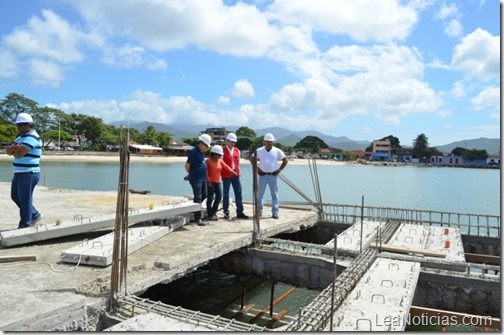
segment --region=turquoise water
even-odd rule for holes
[[[496,215],[500,215],[500,169],[490,169],[415,167],[411,166],[403,167],[338,165],[326,165],[318,164],[317,168],[323,202],[330,203],[360,205],[364,195],[365,205],[454,212]],[[114,191],[118,189],[119,164],[110,162],[52,161],[44,161],[42,167],[41,184],[48,187],[74,189],[106,191]],[[149,190],[154,194],[179,196],[192,194],[189,184],[183,180],[185,172],[183,163],[149,163],[131,162],[130,167],[130,175],[129,188],[140,190]],[[290,164],[282,174],[312,199],[316,200],[309,165]],[[252,201],[252,179],[251,166],[246,162],[242,167],[243,198],[248,201]],[[301,196],[279,180],[280,200],[305,201]],[[11,161],[0,161],[0,181],[10,182],[12,178]],[[268,190],[264,200],[270,200]]]

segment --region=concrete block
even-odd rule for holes
[[[112,265],[114,236],[113,232],[90,241],[86,240],[79,245],[63,251],[61,257],[61,261],[69,263],[102,266]],[[168,226],[133,227],[128,229],[128,255],[136,251],[167,234],[181,227],[185,222],[185,217]]]
[[[83,217],[77,214],[73,220],[63,221],[52,224],[44,224],[39,226],[22,229],[9,230],[0,232],[0,238],[2,246],[6,247],[24,244],[66,236],[78,234],[100,229],[115,227],[116,214],[97,217]],[[172,205],[158,206],[152,209],[148,209],[130,210],[128,217],[128,224],[130,225],[142,222],[191,213],[201,210],[201,204],[189,202]]]

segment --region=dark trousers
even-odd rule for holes
[[[223,209],[224,213],[229,212],[229,195],[230,187],[232,185],[235,197],[236,211],[237,215],[242,214],[244,210],[242,196],[242,188],[240,178],[234,176],[230,178],[222,178],[223,190]]]
[[[209,218],[210,217],[217,213],[220,202],[222,198],[222,187],[221,183],[217,183],[213,182],[212,186],[208,186],[207,208],[207,213]]]
[[[200,205],[207,196],[207,190],[206,181],[204,182],[192,182],[190,183],[193,191],[193,203],[200,203]],[[200,219],[201,219],[201,210],[194,213],[194,217],[196,221]]]
[[[38,183],[40,178],[40,173],[26,172],[21,173],[15,173],[11,185],[11,199],[15,202],[19,209],[20,217],[18,228],[26,228],[30,226],[33,220],[37,218],[41,215],[33,205],[33,192],[35,187]]]

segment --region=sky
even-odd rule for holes
[[[175,126],[182,125],[246,126],[254,129],[281,127],[293,130],[316,130],[328,135],[370,141],[392,135],[398,137],[402,145],[410,146],[419,134],[425,134],[431,147],[479,137],[500,138],[500,2],[493,0],[254,0],[247,1],[218,0],[12,0],[0,2],[0,100],[10,93],[20,94],[37,102],[40,107],[49,106],[71,113],[84,114],[101,118],[105,122],[140,122],[147,121]]]

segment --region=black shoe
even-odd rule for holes
[[[243,213],[239,213],[238,215],[237,213],[237,218],[243,219],[247,219],[250,217],[248,216]]]
[[[228,212],[224,212],[224,218],[226,219],[230,219],[230,213]]]
[[[203,221],[200,219],[195,222],[200,226],[205,226],[209,223],[204,221]]]
[[[279,219],[279,218],[278,214],[273,214],[272,217],[274,219]]]

